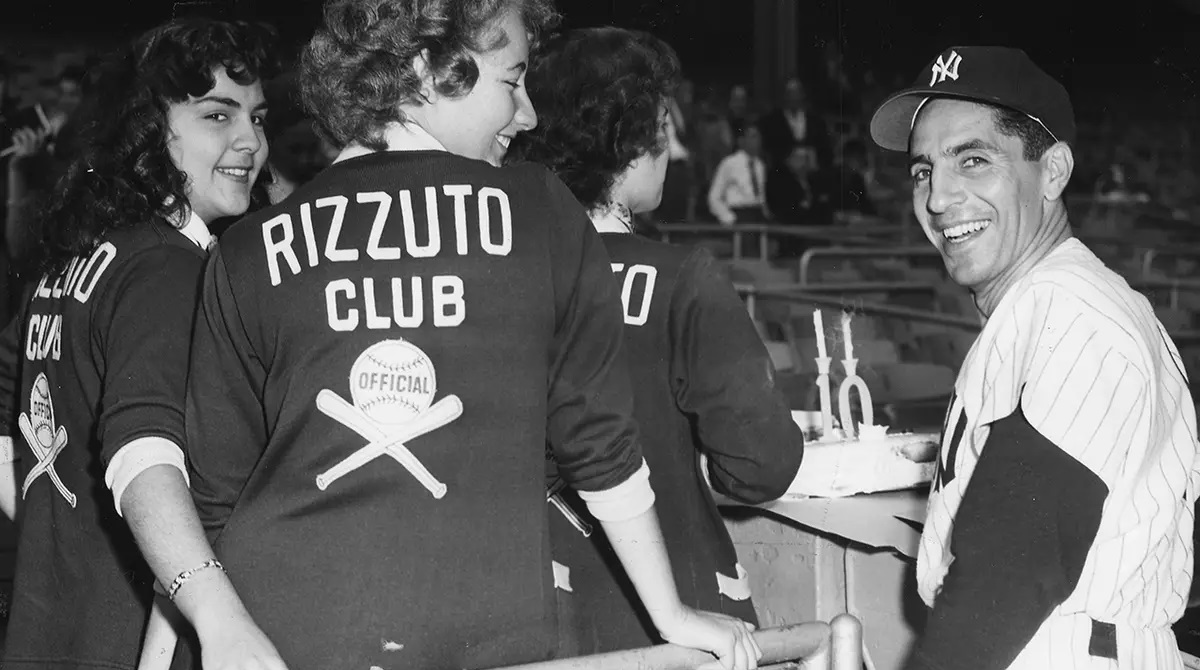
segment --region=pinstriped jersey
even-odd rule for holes
[[[1078,241],[1071,239],[1058,247],[1005,295],[966,357],[955,383],[918,558],[918,586],[923,600],[932,607],[955,556],[951,540],[955,516],[988,437],[990,424],[1022,408],[1030,424],[1046,438],[1101,479],[1108,489],[1100,525],[1074,592],[1054,610],[1010,668],[1181,668],[1170,625],[1183,614],[1192,576],[1192,532],[1197,483],[1195,411],[1180,356],[1147,301]],[[1119,666],[1087,655],[1088,631],[1092,621],[1116,623]]]

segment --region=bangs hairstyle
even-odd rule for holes
[[[195,18],[174,20],[148,32],[89,72],[88,93],[75,119],[79,134],[72,159],[55,189],[55,196],[42,213],[37,234],[41,241],[37,270],[53,273],[62,269],[73,257],[90,253],[109,230],[141,225],[158,216],[177,223],[187,214],[187,175],[172,162],[168,146],[170,135],[168,111],[171,104],[202,96],[215,86],[215,70],[223,67],[231,80],[244,85],[271,78],[277,71],[273,31],[263,25]]]
[[[421,104],[421,82],[413,66],[414,58],[426,52],[437,94],[451,98],[467,95],[478,81],[479,71],[473,55],[504,47],[508,38],[495,24],[509,10],[517,11],[534,47],[542,34],[554,28],[559,19],[551,0],[331,0],[325,5],[324,22],[300,56],[300,85],[302,102],[322,133],[336,146],[357,143],[374,150],[386,150],[383,132],[388,123],[405,121],[398,106]]]
[[[611,27],[572,30],[550,40],[541,48],[525,81],[530,98],[539,116],[539,126],[516,136],[509,150],[510,161],[534,161],[551,168],[586,208],[592,209],[606,201],[617,178],[641,155],[659,156],[667,147],[661,129],[666,122],[661,106],[669,100],[680,80],[680,66],[677,55],[669,45],[648,33]]]

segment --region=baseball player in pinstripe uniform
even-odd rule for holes
[[[970,289],[986,324],[959,371],[947,419],[917,565],[919,592],[931,609],[928,625],[906,668],[1171,670],[1183,666],[1171,626],[1182,615],[1192,576],[1192,536],[1197,477],[1195,413],[1180,355],[1146,300],[1072,235],[1062,195],[1073,170],[1074,117],[1067,91],[1018,49],[956,46],[943,52],[920,74],[915,85],[888,98],[875,113],[870,130],[880,147],[909,152],[915,213],[954,281]]]

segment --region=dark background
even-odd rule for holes
[[[960,0],[903,0],[893,3],[868,0],[791,0],[799,3],[799,59],[812,63],[826,42],[836,42],[851,69],[868,69],[909,80],[938,52],[952,44],[1002,44],[1024,48],[1041,66],[1063,81],[1080,102],[1115,94],[1138,98],[1154,116],[1176,116],[1176,104],[1196,100],[1200,75],[1200,0],[1150,0],[1116,3],[1059,0],[995,2]],[[749,81],[754,69],[754,3],[785,0],[557,0],[567,26],[610,24],[650,30],[676,47],[690,75],[701,81]],[[320,16],[320,0],[215,0],[203,3],[174,3],[164,0],[0,0],[0,35],[15,31],[48,35],[98,35],[126,37],[171,17],[172,13],[197,11],[266,20],[277,26],[289,44],[298,45],[310,35]]]

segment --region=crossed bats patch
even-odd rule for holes
[[[68,436],[65,428],[55,424],[54,409],[47,377],[44,373],[39,373],[34,382],[31,389],[29,414],[22,412],[18,418],[19,428],[38,461],[25,478],[22,490],[22,500],[26,497],[31,486],[39,477],[46,475],[72,508],[76,507],[77,497],[64,483],[55,469],[55,462],[58,456],[68,444]]]
[[[461,416],[463,407],[460,399],[452,393],[433,403],[436,392],[436,372],[431,360],[419,347],[402,339],[379,341],[360,354],[352,367],[350,377],[350,403],[330,389],[322,389],[315,398],[318,409],[365,439],[369,442],[315,478],[318,489],[325,490],[336,481],[381,456],[388,455],[406,469],[437,499],[444,497],[448,489],[410,451],[406,443],[444,426]]]

